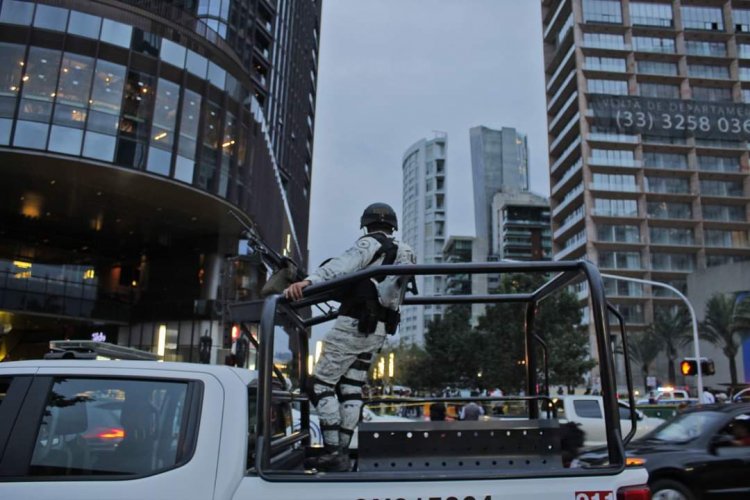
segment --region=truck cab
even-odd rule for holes
[[[603,312],[607,306],[597,269],[587,262],[553,263],[454,264],[431,266],[383,266],[309,288],[302,300],[292,304],[277,294],[258,304],[237,304],[232,315],[253,341],[245,367],[142,361],[107,361],[67,359],[33,360],[0,364],[0,487],[4,498],[77,499],[125,498],[242,499],[253,498],[304,499],[449,499],[552,498],[584,500],[648,499],[647,475],[644,468],[626,466],[611,360],[607,315],[595,315],[602,379],[602,401],[608,459],[605,465],[577,468],[564,460],[564,429],[554,414],[542,416],[539,401],[550,401],[549,388],[537,348],[544,354],[543,338],[533,328],[534,313],[546,297],[577,279],[587,279],[594,306]],[[549,278],[540,288],[514,296],[409,297],[408,304],[513,301],[523,304],[527,327],[523,335],[529,365],[525,394],[490,398],[500,402],[510,400],[526,403],[527,417],[514,421],[489,420],[452,422],[371,420],[359,423],[357,449],[351,449],[351,472],[323,472],[304,467],[305,459],[322,451],[312,443],[310,399],[305,389],[308,381],[309,327],[336,318],[336,310],[322,305],[338,287],[379,274],[455,274],[464,273],[542,273]],[[404,398],[404,402],[463,402],[470,398]]]

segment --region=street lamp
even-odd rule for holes
[[[609,274],[601,273],[602,277],[616,280],[627,281],[661,287],[669,290],[678,296],[686,305],[690,313],[692,322],[694,350],[695,360],[701,360],[698,333],[698,324],[694,309],[692,305],[684,294],[672,286],[665,283],[650,280],[628,277]],[[702,370],[699,361],[697,367],[696,379],[699,402],[702,402],[703,394],[703,381]]]

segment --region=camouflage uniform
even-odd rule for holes
[[[366,383],[370,365],[375,355],[381,348],[386,338],[385,325],[379,321],[375,333],[367,334],[358,332],[358,320],[340,315],[324,339],[322,352],[315,368],[313,390],[326,448],[332,451],[347,447],[358,422],[362,403],[362,388]],[[338,257],[331,259],[306,278],[314,284],[320,283],[382,263],[384,255],[371,262],[381,245],[375,238],[366,236],[359,239],[354,246]],[[397,311],[405,294],[406,278],[401,276],[390,276],[376,284],[381,305]],[[410,246],[394,240],[398,250],[394,264],[412,264],[416,261]]]

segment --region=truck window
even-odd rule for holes
[[[573,402],[575,411],[578,416],[582,418],[603,418],[601,409],[599,405],[599,401],[595,400],[574,400]]]
[[[144,475],[171,468],[185,458],[179,452],[187,435],[185,409],[188,383],[182,382],[143,380],[72,378],[58,378],[52,386],[39,428],[28,473],[33,476],[121,475]]]

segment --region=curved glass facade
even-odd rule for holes
[[[39,4],[6,0],[0,13],[0,63],[11,70],[0,75],[0,145],[41,150],[106,162],[167,177],[189,184],[236,203],[244,197],[238,190],[250,184],[239,180],[251,170],[247,152],[251,127],[256,125],[250,90],[224,69],[187,47],[123,23],[82,12]],[[7,30],[8,25],[25,26],[33,35],[44,30],[48,43],[12,44],[13,34]]]

